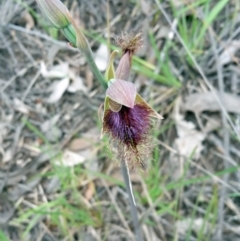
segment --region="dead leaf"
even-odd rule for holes
[[[223,65],[227,64],[233,61],[234,59],[234,55],[240,48],[240,41],[236,40],[229,43],[229,44],[220,55],[219,58],[219,62],[222,66]]]
[[[95,185],[93,181],[92,181],[88,183],[87,188],[85,191],[84,196],[88,201],[92,198],[95,192]]]
[[[200,113],[204,111],[220,111],[221,109],[215,97],[214,97],[212,92],[207,92],[203,93],[195,93],[190,95],[186,97],[186,100],[182,107],[185,111],[191,111],[195,113]],[[229,112],[236,113],[240,114],[240,107],[239,109],[240,103],[240,98],[237,96],[232,94],[226,93],[224,93],[223,98],[224,99],[220,99],[220,93],[217,91],[214,92],[221,101],[224,108]]]
[[[151,11],[151,7],[150,2],[149,2],[145,0],[141,0],[140,3],[141,5],[141,9],[144,14],[148,16],[149,12]]]
[[[85,71],[85,75],[87,86],[87,87],[89,90],[92,89],[93,85],[93,75],[92,71],[89,70],[89,68],[86,68]]]
[[[78,153],[82,155],[88,161],[85,161],[84,166],[87,169],[85,170],[90,170],[91,172],[95,172],[99,170],[99,165],[97,157],[97,154],[99,150],[99,147],[94,146],[87,149],[82,150],[79,152]],[[93,174],[89,174],[90,176],[94,176]]]
[[[25,26],[27,30],[31,30],[34,26],[34,21],[32,15],[27,11],[25,11],[23,17],[23,18],[26,22],[26,25]]]
[[[62,130],[57,127],[56,125],[60,117],[60,115],[55,115],[49,120],[44,121],[41,125],[41,129],[42,131],[45,135],[47,139],[51,142],[56,142],[61,138],[62,134]]]
[[[69,85],[69,78],[67,77],[59,81],[54,82],[49,89],[53,90],[52,91],[52,92],[47,101],[49,103],[55,103],[60,100],[62,96],[67,89]]]
[[[29,114],[29,107],[25,105],[22,101],[17,98],[14,98],[13,101],[15,110],[16,110],[24,114]]]
[[[67,92],[74,93],[78,91],[82,91],[86,93],[87,92],[87,88],[86,87],[83,83],[83,81],[81,77],[76,76],[73,78],[71,78],[72,80],[71,84],[69,85],[67,90],[69,91]]]
[[[53,126],[49,131],[45,133],[45,135],[48,140],[48,141],[53,142],[58,142],[62,136],[62,130],[56,126]]]
[[[218,116],[218,118],[216,117],[211,117],[213,118],[209,118],[206,123],[204,127],[204,131],[205,133],[209,133],[215,130],[220,128],[221,126],[221,120],[220,120]]]
[[[91,147],[92,143],[91,139],[83,138],[75,138],[77,139],[73,139],[70,143],[68,147],[71,151],[78,151],[86,149],[90,147]]]
[[[58,115],[53,116],[51,119],[47,120],[41,124],[41,130],[46,133],[47,132],[54,126],[55,126],[58,121],[60,117],[60,114],[56,114]]]
[[[68,147],[69,150],[77,152],[77,151],[81,151],[90,148],[94,148],[95,144],[99,141],[100,132],[98,128],[92,128],[87,131],[87,132],[82,135],[82,137],[73,139],[69,144]]]
[[[200,154],[203,149],[202,141],[205,139],[205,133],[200,132],[196,130],[195,131],[195,126],[193,123],[185,121],[186,120],[178,120],[176,124],[179,137],[175,140],[175,143],[180,154],[186,157],[187,157],[191,156],[194,151],[194,156],[195,158],[199,158]]]
[[[106,70],[108,62],[108,49],[107,45],[103,44],[102,43],[96,52],[95,55],[95,62],[99,70],[102,71]]]
[[[196,130],[196,126],[193,122],[187,121],[184,120],[184,116],[180,114],[179,110],[180,100],[176,102],[174,117],[174,118],[176,122],[176,126],[178,137],[175,141],[175,143],[180,154],[186,157],[187,157],[191,156],[194,151],[194,157],[198,159],[203,148],[202,141],[206,138],[206,134]]]
[[[62,165],[67,167],[71,167],[76,165],[81,164],[85,161],[85,158],[77,153],[73,152],[70,151],[66,149],[63,154],[61,158],[59,159],[61,160],[56,160],[55,163],[57,165]]]
[[[207,222],[204,219],[200,218],[195,219],[187,218],[186,219],[180,220],[177,221],[175,225],[176,225],[176,229],[178,233],[184,235],[188,232],[190,226],[196,233],[199,233],[200,229],[203,233],[207,233],[209,228],[209,226]],[[202,230],[203,226],[205,228]]]
[[[169,26],[162,25],[159,29],[156,36],[156,39],[166,38],[171,30],[169,27]]]
[[[69,67],[68,63],[60,63],[62,64],[52,66],[48,71],[45,64],[42,60],[41,65],[41,73],[44,78],[64,78],[68,76],[69,74]]]
[[[2,157],[2,162],[5,163],[11,160],[12,160],[13,156],[13,153],[11,148],[8,149],[4,152],[2,148],[3,159]],[[0,152],[1,154],[1,150]]]

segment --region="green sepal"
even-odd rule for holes
[[[151,111],[150,114],[151,116],[156,118],[159,119],[163,119],[163,117],[154,110],[139,94],[137,94],[135,100],[135,104],[139,104],[144,106]]]
[[[109,62],[105,73],[105,77],[106,81],[108,81],[112,79],[115,79],[115,74],[114,63],[113,65],[114,61],[114,58],[117,52],[118,54],[118,52],[119,51],[115,50],[111,53]]]
[[[73,28],[72,24],[68,24],[66,27],[62,28],[63,33],[65,36],[69,41],[72,45],[74,47],[76,47],[76,33],[74,27]]]
[[[107,110],[111,109],[110,108],[109,103],[110,99],[107,95],[104,102],[104,104],[103,113],[102,122],[104,122],[104,118],[106,114]],[[102,140],[102,136],[103,137],[105,133],[104,127],[103,125],[101,132],[100,140],[101,138]]]

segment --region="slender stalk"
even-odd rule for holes
[[[96,78],[104,89],[105,90],[106,90],[108,86],[107,87],[107,83],[104,77],[101,73],[97,67],[92,55],[93,54],[88,54],[90,55],[85,55],[86,60],[88,63],[90,67]]]
[[[101,73],[96,65],[95,60],[94,62],[92,50],[90,46],[88,41],[83,33],[79,28],[70,14],[69,13],[68,18],[70,21],[76,32],[76,45],[77,47],[84,56],[92,71],[97,79],[105,90],[107,89],[107,84],[105,79]]]
[[[132,191],[132,186],[130,178],[129,171],[127,164],[123,163],[121,163],[121,168],[123,177],[127,192],[129,196],[129,200],[130,206],[131,214],[133,221],[135,232],[135,240],[138,241],[143,241],[143,238],[141,230],[137,213],[137,209],[134,197]]]

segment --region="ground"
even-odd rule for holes
[[[144,44],[134,57],[130,80],[136,85],[138,93],[165,119],[153,122],[154,149],[152,155],[146,161],[148,170],[132,169],[130,173],[144,240],[181,241],[240,241],[240,149],[240,81],[239,60],[240,38],[239,1],[235,0],[183,0],[161,1],[154,0],[124,1],[63,0],[77,23],[83,28],[93,50],[97,64],[104,74],[110,50],[115,48],[115,38],[131,33],[142,33]],[[39,10],[34,0],[0,0],[0,189],[0,241],[56,241],[135,240],[135,236],[128,198],[118,161],[112,153],[107,135],[101,140],[102,110],[105,94],[82,55],[69,45],[61,32],[51,27]],[[116,58],[115,64],[119,63],[120,53]]]

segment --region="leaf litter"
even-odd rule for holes
[[[87,92],[87,88],[83,83],[83,79],[79,76],[77,76],[73,69],[69,68],[69,67],[68,63],[61,63],[58,65],[51,66],[53,67],[48,70],[47,70],[46,66],[43,61],[42,63],[41,61],[41,73],[44,78],[55,79],[61,79],[54,81],[49,87],[47,92],[51,92],[50,96],[48,97],[47,102],[52,104],[57,102],[62,98],[63,94],[67,91],[71,93],[74,93],[78,91],[82,91],[86,93]]]
[[[204,148],[202,144],[206,136],[206,134],[200,131],[196,130],[196,125],[192,122],[184,120],[184,115],[180,114],[180,100],[179,98],[176,102],[175,109],[173,116],[174,121],[175,120],[176,124],[176,128],[178,136],[179,137],[175,139],[175,143],[177,147],[177,149],[180,155],[187,157],[189,157],[193,154],[194,154],[194,158],[199,158],[201,152]]]
[[[221,65],[225,65],[231,63],[229,62],[233,62],[237,60],[237,56],[236,58],[235,54],[239,49],[240,51],[240,41],[236,40],[235,41],[231,41],[230,43],[225,44],[225,48],[224,49],[220,55],[218,60]]]
[[[95,53],[94,59],[96,63],[96,64],[100,71],[105,71],[107,67],[108,61],[108,54],[109,56],[108,48],[106,44],[101,44],[98,49]]]
[[[198,93],[194,93],[187,96],[186,97],[184,104],[182,104],[182,108],[187,111],[191,111],[196,113],[200,113],[204,111],[218,111],[222,110],[216,99],[215,97],[214,99],[213,93],[208,91],[209,92]],[[228,112],[233,113],[240,114],[240,107],[239,109],[240,103],[240,97],[234,94],[228,93],[224,93],[223,98],[221,98],[219,91],[215,91],[215,93],[220,100],[223,106]]]
[[[122,181],[119,168],[106,150],[107,144],[105,140],[99,141],[99,129],[90,133],[96,126],[97,118],[95,114],[104,99],[104,95],[79,53],[68,48],[59,33],[60,40],[52,39],[38,23],[18,14],[26,10],[23,6],[9,0],[0,5],[4,27],[0,31],[1,52],[0,63],[0,80],[0,220],[3,232],[12,240],[21,240],[27,229],[28,240],[83,240],[87,237],[97,237],[96,240],[103,240],[107,232],[109,240],[129,240],[133,233],[126,192],[116,179]],[[160,52],[166,48],[164,65],[170,63],[175,75],[186,83],[183,90],[168,92],[162,88],[161,84],[133,72],[131,78],[136,85],[143,98],[152,100],[151,104],[159,108],[165,117],[159,129],[158,139],[163,143],[155,154],[148,173],[140,174],[135,169],[131,174],[134,192],[138,193],[138,215],[143,217],[145,240],[196,240],[196,235],[203,231],[206,240],[217,240],[215,231],[219,224],[212,217],[215,211],[209,209],[210,200],[215,198],[214,190],[219,190],[219,196],[223,184],[228,186],[226,195],[231,202],[227,201],[224,207],[224,227],[222,240],[239,240],[239,221],[236,210],[239,206],[238,198],[239,188],[235,173],[230,173],[230,179],[224,183],[223,177],[213,178],[217,172],[224,172],[222,154],[224,150],[220,109],[211,92],[200,92],[201,84],[195,80],[200,78],[193,65],[185,61],[185,51],[174,34],[171,45],[164,47],[170,28],[152,1],[141,1],[141,5],[131,2],[111,1],[110,6],[110,17],[111,34],[119,36],[120,31],[142,30],[146,40],[145,48],[141,54],[142,59],[153,65],[158,65],[156,55],[148,42],[148,30],[152,29]],[[237,69],[239,54],[238,35],[238,23],[233,5],[229,4],[213,25],[217,40],[223,48],[219,58],[223,73],[225,91],[223,105],[237,125],[239,113],[239,73]],[[91,1],[82,1],[80,6],[76,2],[72,9],[80,14],[86,29],[95,29],[102,33],[106,26],[106,4],[97,6]],[[95,41],[91,42],[97,56],[100,68],[104,71],[108,57],[107,48]],[[234,160],[236,165],[240,165],[239,143],[234,136],[230,140],[230,154],[229,159]],[[207,53],[213,55],[211,46],[206,44],[197,59],[203,71],[207,74],[209,69],[205,65]],[[202,13],[202,6],[191,5],[185,17],[188,25],[195,17],[192,13],[192,9]],[[217,69],[213,68],[207,78],[212,85],[216,86]],[[22,97],[40,68],[42,74],[29,89],[29,93],[23,101]],[[115,211],[119,208],[124,211],[123,217],[130,227],[127,231]],[[36,221],[36,208],[41,208],[49,204],[47,211]],[[178,96],[183,100],[177,113],[173,107]],[[67,204],[67,210],[54,204],[63,199]],[[58,218],[57,213],[71,213],[71,222],[62,215]],[[197,114],[203,125],[203,130],[190,112]],[[58,50],[48,61],[50,51],[55,45]],[[89,218],[94,224],[101,223],[97,227],[85,223]],[[107,191],[108,187],[116,203],[112,203]],[[226,16],[232,16],[231,29],[229,25]],[[36,63],[43,62],[39,66],[30,62],[29,55]],[[57,138],[53,134],[56,127],[60,131]],[[109,177],[107,188],[101,182]],[[88,213],[81,222],[81,215],[85,210]],[[67,233],[61,227],[60,223],[66,225]],[[19,42],[11,41],[15,34]],[[234,86],[231,78],[234,74],[236,80]],[[222,213],[216,205],[216,213]],[[56,90],[52,100],[47,101]],[[54,165],[54,160],[59,162],[59,166]],[[22,117],[26,118],[26,125],[22,121]],[[218,140],[217,145],[210,136]],[[147,192],[143,192],[143,183]],[[207,218],[207,209],[211,215]],[[158,225],[163,226],[163,233]],[[52,212],[57,223],[53,221]],[[20,49],[20,41],[24,48]],[[30,53],[27,57],[25,49]],[[176,29],[181,26],[179,21]],[[50,142],[46,145],[45,138]],[[71,207],[76,211],[72,214]],[[168,5],[162,5],[167,10]],[[172,170],[167,166],[172,164]],[[189,169],[184,169],[189,163]],[[140,175],[144,177],[141,183]],[[60,94],[56,92],[60,87]],[[89,137],[83,135],[88,132]],[[27,214],[32,211],[32,216]],[[174,20],[174,16],[169,17]]]

